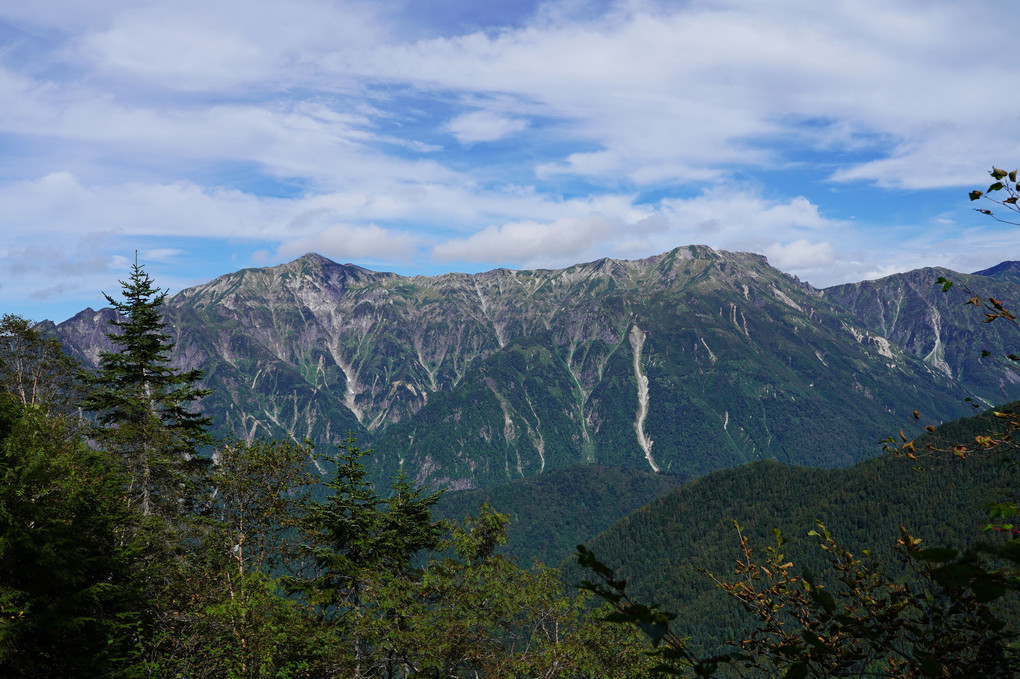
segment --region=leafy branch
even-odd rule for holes
[[[1017,183],[1017,169],[1008,172],[993,166],[990,174],[994,181],[986,191],[972,190],[969,194],[970,201],[975,201],[983,198],[1004,208],[1020,215],[1020,207],[1018,203],[1020,199],[1020,183]],[[1020,225],[1020,222],[1012,220],[1016,218],[1004,219],[996,215],[992,210],[983,208],[974,208],[977,212],[991,217],[1000,222],[1013,225]],[[1005,198],[990,195],[1001,191],[1007,193]]]
[[[676,618],[675,614],[662,611],[657,604],[647,605],[636,601],[626,593],[627,582],[617,578],[613,570],[601,561],[583,545],[577,545],[577,556],[580,567],[592,570],[598,581],[582,581],[579,587],[592,593],[609,603],[616,610],[602,618],[605,622],[636,625],[650,640],[654,650],[651,654],[661,659],[662,663],[652,668],[653,671],[672,676],[687,676],[691,670],[699,677],[708,677],[715,673],[720,664],[748,661],[749,657],[742,654],[726,654],[700,659],[688,648],[687,641],[671,629],[671,624]]]

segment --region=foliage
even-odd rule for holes
[[[477,517],[470,517],[451,531],[452,554],[430,563],[417,589],[415,604],[407,609],[403,622],[409,632],[401,639],[412,644],[414,661],[408,665],[424,676],[480,676],[496,678],[537,677],[648,677],[653,663],[645,656],[637,635],[608,628],[588,613],[588,597],[566,595],[557,571],[537,565],[525,570],[504,556],[493,553],[505,537],[506,518],[483,504]],[[429,630],[427,637],[422,637],[420,630]]]
[[[199,526],[190,534],[195,543],[174,566],[164,601],[155,617],[149,668],[164,674],[193,677],[240,677],[283,676],[304,666],[310,645],[320,634],[298,605],[282,596],[275,577],[278,570],[291,565],[296,542],[295,532],[310,485],[318,480],[309,462],[310,449],[290,442],[261,441],[247,442],[231,440],[220,445],[213,455],[214,464],[206,482],[209,493]]]
[[[775,530],[776,543],[759,558],[737,525],[741,551],[732,582],[712,575],[715,584],[741,604],[756,625],[732,652],[699,659],[671,626],[677,616],[633,600],[626,592],[626,585],[584,545],[577,546],[580,564],[594,572],[599,580],[581,584],[617,608],[607,621],[636,625],[650,638],[658,656],[668,663],[658,669],[677,676],[709,676],[721,669],[744,676],[751,672],[768,676],[777,671],[788,677],[957,677],[962,676],[1013,677],[1020,668],[1020,656],[1013,645],[1017,636],[988,604],[1004,591],[990,587],[970,591],[966,586],[976,565],[955,561],[955,551],[921,547],[921,541],[902,530],[897,545],[910,570],[911,578],[894,578],[866,549],[862,560],[838,543],[821,523],[813,534],[828,557],[828,585],[806,568],[799,571],[782,550],[786,540]]]
[[[590,539],[635,510],[681,485],[685,478],[628,467],[587,464],[556,469],[495,486],[459,491],[446,491],[436,505],[435,514],[441,518],[458,519],[471,513],[485,501],[511,519],[506,529],[507,543],[499,548],[499,552],[515,559],[526,567],[534,558],[548,565],[556,565],[568,558],[576,544]]]
[[[944,560],[950,562],[936,572],[942,584],[968,587],[979,600],[999,599],[1008,590],[1020,591],[1020,532],[1018,502],[1015,496],[1005,500],[1000,499],[988,504],[989,521],[984,530],[998,532],[1005,538],[1005,542],[986,542],[958,557],[955,550]],[[900,432],[902,442],[887,438],[885,445],[886,452],[916,460],[923,456],[951,454],[960,459],[996,456],[1006,465],[1014,466],[1018,463],[1020,419],[1016,411],[1018,404],[1008,404],[992,411],[986,428],[973,437],[973,442],[957,442],[948,444],[943,441],[927,442],[920,452],[914,441],[910,441]],[[1020,329],[1016,316],[995,297],[983,297],[963,285],[968,298],[965,304],[976,307],[984,313],[984,324],[999,321],[1010,325],[1011,329]],[[989,187],[989,192],[1005,190],[1009,197],[1001,201],[990,199],[1012,211],[1017,211],[1016,171],[1008,173],[993,167],[991,174],[996,183]],[[997,361],[1020,362],[1020,356],[1013,352],[1006,353],[1004,357],[996,356],[984,349],[981,358],[989,357]],[[940,277],[936,283],[945,294],[954,287],[956,282]],[[981,197],[982,191],[972,191],[971,201]],[[982,555],[996,559],[998,563],[988,564]],[[989,210],[979,210],[991,215]]]
[[[174,345],[160,313],[167,293],[153,286],[151,279],[136,262],[127,282],[121,281],[124,302],[105,295],[118,314],[111,323],[116,330],[106,335],[120,351],[101,353],[99,371],[91,378],[90,390],[83,402],[83,408],[96,414],[98,426],[93,434],[99,441],[122,456],[129,476],[131,494],[137,497],[145,516],[157,510],[173,514],[182,498],[181,487],[190,488],[189,468],[197,464],[197,448],[210,442],[206,429],[210,423],[209,419],[189,409],[189,405],[209,393],[194,386],[203,374],[199,370],[179,371],[171,366],[170,353]]]
[[[724,640],[741,634],[748,619],[735,601],[705,581],[704,572],[731,573],[735,543],[731,520],[737,520],[752,544],[767,545],[774,527],[782,527],[789,540],[785,550],[790,560],[819,573],[827,570],[826,560],[806,533],[819,518],[847,545],[868,546],[894,577],[906,576],[904,565],[896,558],[893,538],[902,524],[933,545],[954,545],[964,550],[986,537],[974,529],[988,518],[983,505],[1020,483],[1019,468],[1002,469],[993,459],[930,459],[924,472],[914,471],[919,462],[885,455],[846,469],[812,469],[761,462],[715,473],[692,482],[629,515],[587,545],[600,559],[618,568],[618,577],[628,581],[628,593],[639,601],[654,601],[678,615],[684,635],[698,654],[709,655],[724,652]],[[970,420],[938,428],[939,437],[970,439],[986,425]],[[592,578],[573,564],[563,565],[566,582]]]
[[[309,444],[299,445],[292,442],[260,440],[252,442],[229,440],[218,447],[213,456],[213,466],[207,482],[211,492],[207,513],[212,520],[210,538],[218,541],[221,552],[228,555],[238,578],[252,572],[272,573],[285,566],[296,548],[295,529],[299,524],[308,493],[319,478],[311,464],[312,449]]]
[[[527,570],[494,550],[505,542],[506,517],[483,505],[478,516],[466,518],[461,526],[431,520],[430,510],[440,494],[422,492],[400,476],[393,484],[391,496],[382,499],[367,483],[363,459],[367,453],[348,438],[330,461],[337,467],[336,478],[326,485],[334,494],[309,508],[304,520],[305,551],[312,559],[312,572],[304,578],[285,578],[288,588],[315,606],[321,620],[336,636],[321,662],[355,677],[599,677],[644,677],[649,665],[634,634],[604,629],[588,616],[586,598],[566,596],[557,571],[536,565]]]
[[[759,627],[740,642],[743,663],[785,671],[788,677],[855,677],[867,674],[891,677],[956,677],[960,676],[1011,677],[1017,671],[1020,660],[1010,645],[1015,637],[986,604],[990,598],[974,595],[946,576],[953,551],[921,547],[921,541],[902,530],[897,545],[912,574],[908,579],[891,578],[882,564],[866,550],[860,559],[833,538],[821,523],[811,533],[827,555],[833,583],[825,585],[806,568],[798,573],[782,551],[785,540],[777,530],[775,546],[767,548],[760,564],[744,535],[740,536],[741,553],[732,583],[713,578],[757,620]]]
[[[22,403],[18,397],[0,393],[0,675],[11,677],[68,676],[98,676],[130,664],[134,651],[133,626],[138,617],[130,548],[121,541],[121,528],[132,521],[121,499],[122,480],[113,464],[99,451],[90,450],[81,439],[64,430],[62,420],[47,415],[40,406]]]
[[[336,470],[333,479],[324,485],[329,494],[326,501],[311,503],[301,524],[305,542],[301,550],[312,560],[314,573],[311,577],[290,579],[291,586],[306,596],[329,618],[342,617],[352,611],[357,615],[370,577],[374,572],[385,572],[395,577],[412,577],[417,570],[411,560],[419,551],[434,548],[438,543],[441,525],[431,520],[431,509],[441,493],[426,494],[401,476],[393,484],[391,496],[385,498],[378,495],[368,479],[368,473],[360,459],[372,452],[358,447],[352,436],[337,444],[337,452],[325,461]]]
[[[577,545],[578,561],[582,568],[590,569],[598,579],[591,581],[587,580],[580,583],[579,587],[600,597],[611,607],[611,611],[603,619],[607,622],[621,624],[632,624],[646,634],[655,649],[652,655],[662,661],[653,669],[666,674],[680,676],[693,672],[702,676],[712,675],[719,663],[730,661],[732,656],[722,655],[700,660],[689,646],[686,640],[671,629],[671,623],[676,619],[676,615],[662,610],[658,604],[644,604],[634,600],[626,591],[627,581],[617,578],[614,572],[583,545]]]
[[[993,166],[989,174],[993,177],[993,182],[986,191],[972,190],[969,195],[971,202],[983,198],[1014,213],[1020,213],[1018,202],[1020,198],[1020,187],[1017,183],[1017,169],[1007,172]],[[1018,222],[996,216],[992,210],[981,208],[975,208],[978,212],[992,217],[998,221],[1009,224],[1020,225]],[[999,192],[1005,193],[1006,198],[998,198]]]
[[[69,419],[76,413],[82,387],[79,363],[66,354],[57,338],[45,336],[25,318],[6,313],[0,320],[0,388],[16,396],[23,405],[40,407],[46,414],[59,415]]]

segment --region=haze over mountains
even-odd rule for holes
[[[844,466],[878,453],[875,442],[902,428],[915,408],[923,414],[921,425],[967,414],[966,396],[992,404],[1020,397],[1020,376],[1015,369],[980,357],[981,348],[999,354],[1006,343],[998,324],[986,325],[956,289],[945,295],[933,283],[942,274],[1016,309],[1020,293],[1015,262],[971,275],[926,268],[877,280],[817,290],[773,268],[759,255],[688,246],[638,261],[600,260],[562,269],[405,277],[336,263],[312,253],[282,266],[238,271],[169,297],[165,316],[177,345],[176,361],[182,368],[202,368],[213,394],[201,404],[222,428],[239,436],[308,437],[322,448],[349,432],[377,451],[371,460],[380,479],[402,469],[418,481],[458,488],[485,486],[578,463],[614,464],[692,476],[758,459],[819,466]],[[54,328],[66,346],[92,364],[110,342],[104,337],[112,311],[88,309]]]

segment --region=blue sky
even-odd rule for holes
[[[558,2],[234,0],[0,2],[0,311],[59,321],[117,291],[136,252],[158,284],[174,292],[242,267],[279,264],[313,250],[333,259],[406,274],[564,266],[601,257],[639,258],[691,243],[764,253],[774,265],[819,287],[933,265],[971,272],[1020,255],[1020,229],[974,213],[968,189],[986,187],[988,168],[1020,163],[1020,71],[1011,64],[1020,35],[1020,17],[991,2],[748,0],[668,2]]]

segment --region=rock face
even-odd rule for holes
[[[1004,321],[988,324],[982,322],[984,315],[967,302],[972,295],[986,297],[993,296],[1004,301],[1009,309],[1016,310],[1020,297],[1020,288],[1011,277],[1018,272],[1015,262],[1005,262],[984,272],[968,275],[937,268],[926,268],[875,280],[837,286],[825,289],[824,296],[847,309],[872,332],[883,336],[966,388],[972,396],[990,406],[1015,398],[1020,384],[1020,366],[1002,358],[1007,354],[1015,352],[1020,344],[1020,333],[1016,327]],[[935,282],[940,276],[954,281],[954,287],[945,293]],[[981,357],[986,350],[991,356]]]
[[[562,269],[405,277],[335,263],[314,253],[278,267],[243,270],[169,297],[166,311],[181,368],[205,369],[205,384],[215,392],[201,404],[226,434],[307,438],[324,447],[349,432],[376,450],[372,460],[380,477],[402,469],[419,481],[466,489],[579,463],[618,464],[693,475],[758,459],[827,466],[844,465],[878,452],[874,442],[900,429],[915,407],[931,422],[960,415],[970,373],[958,374],[945,356],[951,341],[945,314],[938,317],[942,362],[925,358],[925,337],[893,338],[899,327],[874,325],[872,313],[831,289],[822,293],[769,266],[763,256],[690,246],[638,261],[601,260]],[[103,334],[110,311],[86,311],[55,328],[67,345],[90,361],[108,344]],[[858,320],[839,304],[860,309]]]

